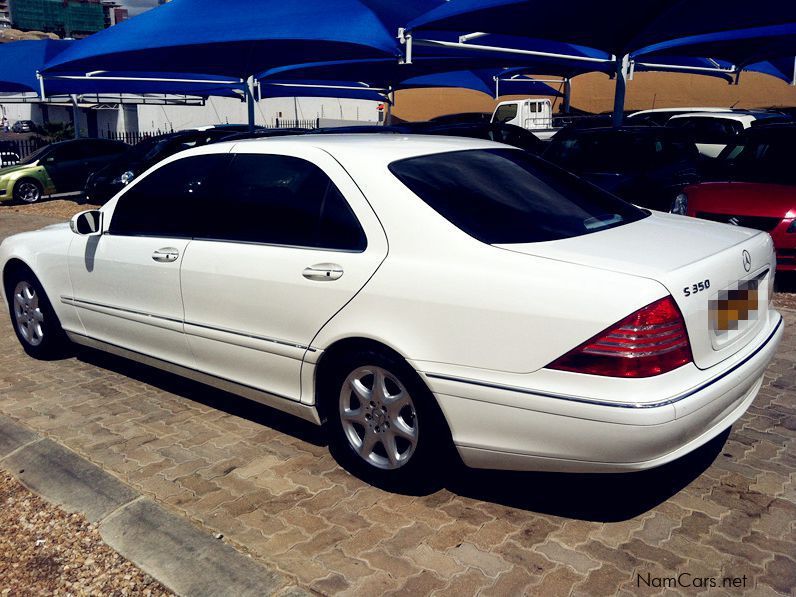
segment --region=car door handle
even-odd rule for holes
[[[341,278],[344,272],[342,267],[339,265],[331,263],[323,263],[307,267],[303,272],[303,277],[309,280],[318,281],[332,281]]]
[[[152,258],[154,261],[164,263],[170,263],[176,261],[179,257],[179,253],[178,249],[174,248],[163,248],[158,250],[154,251]]]

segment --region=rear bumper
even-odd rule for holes
[[[518,388],[499,388],[489,383],[481,388],[482,396],[473,393],[474,380],[427,378],[449,423],[458,450],[466,465],[476,468],[573,472],[614,472],[642,470],[659,466],[683,456],[713,439],[739,419],[752,403],[762,384],[763,373],[775,354],[783,333],[783,319],[778,314],[764,336],[736,362],[719,371],[720,365],[705,371],[706,378],[702,384],[688,392],[657,403],[633,408],[621,406],[572,401],[567,404],[567,414],[517,407]]]

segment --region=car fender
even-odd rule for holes
[[[42,186],[42,195],[49,195],[58,193],[54,183],[43,166],[35,166],[28,169],[18,170],[7,175],[9,178],[9,196],[13,196],[14,189],[16,185],[20,180],[28,178],[35,180]]]
[[[75,309],[61,302],[61,296],[71,296],[71,284],[68,272],[67,258],[73,234],[68,223],[60,223],[35,231],[18,234],[7,238],[0,244],[0,265],[4,276],[9,262],[15,260],[23,263],[32,271],[46,292],[63,327],[78,330],[82,329]],[[5,295],[4,283],[2,286],[4,305],[8,306],[8,299]]]

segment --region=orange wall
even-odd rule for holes
[[[646,109],[654,107],[704,106],[731,107],[796,106],[796,88],[778,79],[761,74],[744,72],[741,76],[740,85],[731,85],[720,79],[712,77],[663,73],[636,73],[634,79],[628,82],[626,109]],[[492,112],[496,103],[494,99],[477,92],[458,89],[431,89],[427,90],[408,90],[397,92],[393,114],[399,118],[410,121],[426,120],[437,115],[461,112]],[[574,78],[572,84],[572,107],[596,113],[612,110],[614,82],[605,75],[594,73]],[[519,96],[505,96],[501,100],[511,99]],[[556,112],[560,100],[556,100]]]

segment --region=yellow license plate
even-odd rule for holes
[[[713,329],[720,332],[737,331],[743,322],[756,319],[759,306],[759,279],[745,281],[740,281],[736,289],[729,289],[721,291],[716,299],[710,300],[710,313]]]

